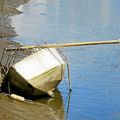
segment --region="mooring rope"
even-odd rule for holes
[[[70,67],[68,61],[67,63],[67,67],[68,73],[67,71],[68,75],[68,80],[69,86],[69,90],[72,91],[71,86],[71,82],[70,71]]]
[[[66,61],[67,69],[67,73],[68,81],[69,85],[67,85],[66,81],[65,80],[64,78],[65,83],[66,87],[70,90],[68,91],[72,91],[71,84],[70,69],[70,66],[66,56],[60,49],[58,49],[60,53],[64,58],[65,63]]]

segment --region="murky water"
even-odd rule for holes
[[[53,120],[63,120],[64,118],[64,111],[63,100],[59,91],[56,91],[55,96],[57,97],[53,98],[45,98],[35,101],[29,102],[31,101],[21,102],[17,101],[9,98],[10,97],[4,96],[0,94],[0,120],[48,120],[46,119]]]
[[[99,40],[120,39],[120,13],[119,9],[120,1],[118,0],[91,0],[48,0],[31,0],[17,8],[20,11],[24,13],[12,16],[12,24],[15,28],[16,33],[19,35],[22,41],[17,37],[14,38],[14,41],[18,41],[25,44],[42,43],[46,40],[50,43],[60,43],[69,42],[88,41]],[[66,55],[68,59],[70,66],[71,77],[72,85],[72,92],[69,96],[68,90],[64,81],[60,84],[58,88],[60,92],[61,96],[62,102],[57,101],[59,105],[58,109],[59,115],[64,117],[59,117],[59,119],[78,120],[120,120],[120,101],[119,103],[120,95],[120,49],[119,45],[102,45],[100,46],[79,47],[67,48],[63,48],[62,50]],[[45,104],[50,103],[51,99],[50,98],[50,102],[47,98],[39,101]],[[65,80],[67,82],[67,71],[66,69]],[[59,111],[62,107],[62,112]],[[49,106],[55,102],[53,101]],[[54,108],[54,105],[50,107]]]

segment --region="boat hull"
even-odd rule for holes
[[[11,91],[16,91],[20,94],[30,97],[30,96],[35,97],[46,95],[46,94],[51,96],[51,94],[56,88],[62,79],[63,79],[64,75],[65,63],[62,58],[56,50],[57,49],[43,49],[32,55],[27,57],[21,61],[17,63],[10,68],[6,77],[3,83],[5,84],[2,86],[5,86],[9,81],[10,85]],[[47,56],[47,60],[46,58]],[[4,90],[4,87],[3,88]],[[8,89],[7,90],[8,92]]]

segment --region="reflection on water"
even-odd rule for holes
[[[66,94],[65,101],[63,101],[63,98],[59,90],[56,90],[55,93],[55,97],[51,98],[47,98],[47,97],[35,100],[37,101],[35,102],[39,102],[44,104],[50,107],[55,111],[56,111],[57,116],[59,119],[60,120],[68,120],[69,111],[70,107],[70,104],[71,92],[69,92]]]
[[[55,93],[55,97],[53,98],[42,98],[38,100],[31,102],[27,103],[23,102],[19,102],[11,99],[6,96],[6,97],[0,94],[0,120],[49,120],[47,119],[54,120],[64,120],[64,106],[63,99],[59,91],[56,91]]]
[[[60,91],[56,90],[55,95],[55,97],[51,98],[46,98],[46,97],[35,101],[38,102],[39,102],[44,104],[50,107],[55,111],[56,111],[56,113],[58,117],[60,120],[64,120],[64,114],[65,110],[64,112],[64,106],[63,99],[61,95]]]

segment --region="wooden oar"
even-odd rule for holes
[[[16,47],[10,48],[6,48],[7,51],[20,50],[28,49],[39,48],[58,48],[67,47],[82,46],[95,45],[110,44],[120,44],[120,40],[111,40],[107,41],[99,41],[85,42],[81,42],[69,43],[55,44],[47,44],[39,46],[33,46],[35,45],[31,46],[26,46]]]

